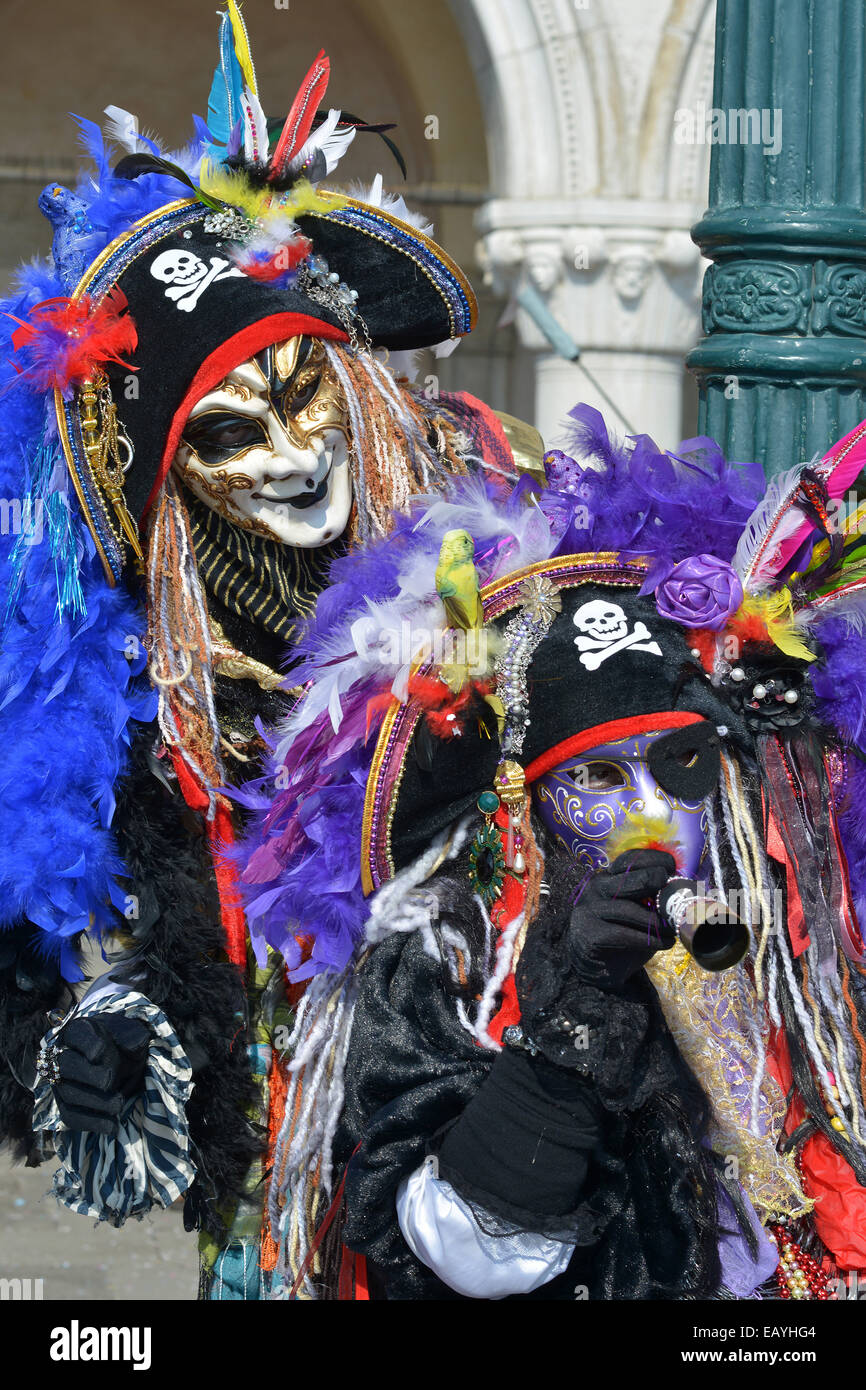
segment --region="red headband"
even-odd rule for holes
[[[631,716],[599,724],[575,734],[559,743],[531,762],[525,770],[526,783],[533,782],[549,771],[565,762],[569,757],[578,755],[588,749],[632,735],[683,727],[698,722],[705,722],[704,716],[690,711],[665,711],[659,713]]]

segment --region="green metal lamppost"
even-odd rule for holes
[[[703,339],[686,360],[700,387],[699,429],[717,439],[730,459],[759,459],[769,476],[820,453],[866,416],[866,70],[864,66],[865,0],[718,0],[713,108],[707,115],[706,138],[712,140],[709,211],[693,230],[694,239],[712,263],[704,277]]]

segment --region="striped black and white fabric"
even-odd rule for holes
[[[150,1000],[126,986],[103,976],[69,1016],[47,1034],[42,1046],[62,1045],[62,1030],[72,1017],[91,1019],[116,1012],[144,1021],[151,1031],[144,1095],[132,1098],[119,1117],[118,1131],[114,1136],[70,1130],[63,1126],[50,1083],[41,1077],[35,1087],[34,1130],[50,1132],[60,1166],[54,1177],[54,1194],[70,1210],[121,1226],[130,1217],[141,1219],[153,1206],[166,1207],[183,1195],[194,1178],[185,1108],[193,1088],[191,1066],[167,1017]]]

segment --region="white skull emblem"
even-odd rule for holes
[[[157,256],[150,268],[151,276],[165,283],[190,287],[206,274],[207,268],[204,262],[197,256],[189,251],[175,249],[164,251]]]
[[[180,249],[170,249],[156,256],[149,269],[153,277],[166,285],[165,296],[175,302],[178,308],[189,313],[195,308],[201,296],[213,283],[233,277],[243,277],[244,272],[223,257],[211,256],[209,268],[203,260],[193,253]]]
[[[626,636],[628,629],[626,616],[621,606],[602,600],[593,600],[584,604],[575,612],[573,620],[578,632],[600,643],[617,641]]]
[[[661,656],[662,650],[643,621],[636,621],[630,632],[626,613],[620,606],[603,600],[592,600],[584,604],[575,612],[573,620],[578,631],[574,643],[580,653],[579,660],[587,670],[596,671],[610,657],[631,648]]]

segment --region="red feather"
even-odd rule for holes
[[[64,297],[43,301],[32,308],[26,321],[9,314],[20,326],[12,335],[13,348],[22,354],[23,362],[14,364],[22,377],[39,392],[57,387],[67,398],[71,389],[91,377],[96,369],[113,360],[129,370],[137,370],[119,354],[134,351],[138,340],[134,321],[127,311],[127,299],[119,289],[115,289],[96,306],[86,295],[75,301]]]
[[[476,697],[486,695],[493,687],[493,681],[470,681],[456,696],[445,682],[436,677],[416,675],[409,676],[408,693],[413,702],[421,708],[428,727],[433,735],[441,739],[451,738],[460,734],[465,726],[466,718]],[[375,718],[397,700],[390,690],[370,698],[367,704],[367,736]]]
[[[312,243],[306,238],[300,235],[289,242],[285,243],[272,253],[251,252],[238,254],[235,258],[236,263],[249,278],[264,282],[276,281],[288,272],[293,270],[312,252]]]
[[[280,176],[308,139],[317,110],[327,88],[330,74],[330,63],[322,49],[306,76],[290,110],[270,162],[269,178],[273,180]]]
[[[773,642],[764,620],[758,614],[747,614],[739,618],[734,614],[726,625],[726,635],[733,636],[739,639],[742,644],[752,646],[772,646]]]
[[[424,711],[426,722],[432,734],[441,739],[450,738],[459,734],[465,726],[466,717],[477,695],[486,693],[490,683],[470,682],[455,695],[446,683],[436,678],[417,675],[409,678],[408,688],[411,697]]]
[[[699,654],[697,659],[701,662],[702,667],[707,674],[713,673],[716,651],[716,633],[705,629],[688,629],[688,646]]]

